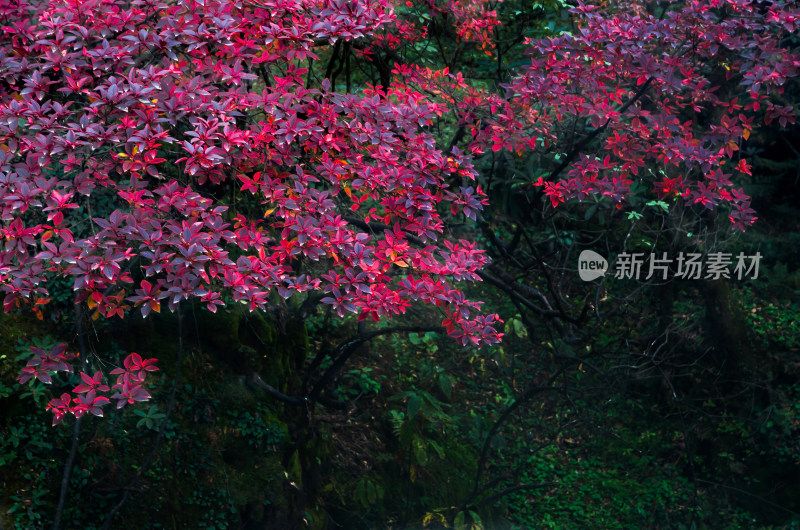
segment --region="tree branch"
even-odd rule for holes
[[[574,160],[575,156],[597,136],[607,128],[611,120],[609,117],[603,125],[595,129],[582,139],[568,154],[555,170],[549,176],[547,180],[552,181]],[[641,98],[652,83],[653,79],[651,76],[639,88],[632,98],[625,103],[617,112],[621,114],[625,112],[629,107]]]
[[[478,494],[483,473],[483,469],[488,457],[491,441],[501,427],[517,409],[537,394],[551,390],[556,390],[559,388],[551,386],[561,374],[564,368],[561,368],[541,386],[532,386],[521,395],[510,405],[505,409],[494,423],[486,436],[478,463],[473,491],[469,498],[475,498]]]
[[[138,482],[154,460],[158,452],[161,443],[163,439],[166,426],[169,420],[175,404],[177,389],[181,374],[183,351],[183,336],[182,315],[179,304],[176,312],[178,321],[177,332],[178,336],[177,367],[174,381],[164,418],[162,422],[154,445],[146,460],[124,488],[124,493],[118,504],[111,510],[107,516],[101,530],[108,530],[111,526],[113,519],[116,514],[123,506],[130,496],[131,492],[142,491],[137,488]]]
[[[308,400],[302,399],[284,394],[265,382],[263,380],[258,373],[252,372],[250,375],[250,380],[259,388],[263,389],[272,397],[282,402],[292,405],[298,406],[302,405]]]
[[[54,517],[53,530],[60,530],[61,526],[61,521],[65,508],[68,495],[72,471],[78,451],[79,440],[83,416],[75,419],[73,428],[70,451],[62,476],[61,485],[58,503]],[[89,373],[89,361],[88,350],[86,346],[85,333],[83,325],[83,311],[81,303],[76,302],[74,306],[75,314],[75,325],[79,351],[81,358],[81,371]]]
[[[441,326],[400,326],[365,332],[360,331],[357,335],[341,343],[337,348],[339,354],[332,364],[314,386],[309,394],[307,399],[312,400],[317,400],[321,392],[325,387],[335,376],[344,365],[352,354],[365,342],[379,336],[394,333],[431,332],[440,332],[444,330]]]

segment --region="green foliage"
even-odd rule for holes
[[[779,348],[783,350],[788,350],[800,348],[800,302],[787,301],[770,301],[760,305],[754,305],[747,314],[747,320],[753,332],[771,348]]]
[[[371,395],[378,394],[381,389],[381,383],[372,375],[373,369],[368,367],[362,367],[349,370],[344,373],[340,379],[341,383],[337,387],[334,394],[338,399],[352,399],[364,395]]]
[[[474,511],[470,510],[468,511],[462,511],[458,512],[454,520],[453,528],[456,530],[483,530],[483,524],[479,514]]]
[[[355,499],[365,508],[372,506],[383,500],[385,496],[385,491],[381,483],[365,477],[359,480],[356,484],[354,495]]]
[[[230,421],[230,425],[234,430],[235,435],[246,440],[248,445],[261,448],[275,447],[284,440],[285,433],[282,427],[276,423],[269,422],[269,419],[274,417],[264,406],[258,406],[255,411],[236,409],[237,408],[227,410],[227,415]]]
[[[67,436],[60,433],[52,433],[45,414],[35,414],[25,418],[18,418],[0,427],[0,469],[16,471],[12,474],[5,474],[1,495],[8,498],[9,505],[0,502],[0,508],[5,507],[3,511],[12,516],[13,528],[20,529],[38,528],[46,524],[52,510],[52,495],[53,477],[60,471],[61,463],[52,456],[55,448],[67,442]]]
[[[160,412],[157,405],[151,405],[146,411],[139,409],[134,409],[133,414],[141,418],[136,424],[137,429],[144,427],[148,429],[158,430],[161,421],[165,419],[166,415]]]

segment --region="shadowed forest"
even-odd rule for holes
[[[800,527],[800,130],[792,108],[800,101],[797,8],[777,1],[601,2],[590,6],[563,0],[319,2],[132,1],[46,2],[0,2],[0,279],[5,311],[0,314],[0,529],[542,529],[772,529]],[[604,263],[586,265],[581,255],[589,249]]]

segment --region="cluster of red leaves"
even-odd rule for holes
[[[667,4],[646,0],[600,5],[580,3],[572,10],[576,31],[530,42],[530,65],[507,85],[505,99],[471,87],[457,74],[406,67],[396,71],[409,83],[417,85],[451,103],[474,137],[472,152],[508,150],[519,152],[533,150],[558,162],[570,156],[565,178],[541,179],[537,182],[554,206],[571,199],[583,199],[590,195],[608,197],[621,207],[635,182],[648,182],[659,196],[679,196],[690,204],[701,204],[710,209],[722,205],[729,209],[732,227],[743,230],[756,219],[747,196],[733,185],[734,175],[749,174],[751,168],[739,154],[741,143],[747,141],[758,119],[786,126],[795,121],[795,109],[780,102],[785,83],[800,73],[800,56],[784,47],[800,20],[800,8],[793,2],[776,1],[765,4],[742,0],[694,0]],[[592,140],[585,145],[574,145],[581,137]]]
[[[195,297],[214,313],[228,299],[253,309],[266,309],[273,292],[285,297],[318,290],[339,315],[349,311],[374,320],[402,313],[416,300],[439,307],[448,331],[465,345],[498,342],[497,315],[479,315],[480,303],[468,300],[451,282],[474,279],[488,258],[469,241],[441,242],[445,224],[441,211],[475,217],[486,201],[481,191],[468,184],[475,172],[458,151],[445,155],[422,129],[443,111],[418,92],[400,87],[375,88],[359,95],[335,93],[326,80],[319,89],[306,89],[304,65],[320,47],[367,36],[396,20],[387,0],[253,1],[66,0],[48,2],[0,0],[0,287],[6,312],[28,301],[46,303],[48,280],[58,276],[70,278],[79,302],[85,301],[96,317],[122,316],[134,306],[144,315]],[[98,395],[99,383],[75,399],[65,395],[49,404],[59,421],[67,412],[99,414],[109,399]],[[253,196],[266,213],[251,218],[216,202],[214,195],[224,185]],[[115,385],[117,404],[131,403],[148,397],[131,368]],[[27,366],[20,380],[49,378],[46,367]],[[91,218],[98,195],[109,215]]]
[[[472,43],[491,56],[495,47],[494,30],[501,25],[495,6],[500,0],[393,0],[398,14],[391,24],[384,27],[381,32],[376,33],[366,52],[379,48],[395,49],[428,38],[428,23],[432,20],[441,20],[452,27],[459,40]]]
[[[124,368],[113,369],[111,374],[117,375],[116,383],[111,387],[102,383],[102,373],[98,371],[92,376],[81,371],[80,375],[82,382],[72,390],[74,397],[67,393],[49,401],[46,409],[53,412],[53,425],[60,423],[67,414],[71,413],[79,418],[88,412],[99,417],[103,416],[102,407],[115,400],[117,409],[133,403],[147,401],[152,397],[143,387],[147,372],[159,370],[155,365],[157,359],[142,359],[138,353],[131,353],[123,361]],[[48,352],[36,347],[31,348],[33,355],[18,378],[21,385],[35,379],[46,384],[52,384],[52,374],[60,371],[73,372],[73,368],[70,362],[77,356],[67,352],[67,344],[59,344]],[[116,390],[109,398],[99,394]]]
[[[670,5],[647,0],[573,8],[577,31],[531,42],[531,65],[508,84],[506,97],[473,88],[459,74],[398,65],[396,83],[355,94],[338,94],[327,81],[308,89],[306,63],[317,58],[316,50],[342,40],[380,41],[374,33],[415,40],[420,34],[397,20],[389,0],[194,0],[175,2],[156,0],[0,0],[0,287],[6,312],[27,301],[46,304],[48,279],[69,277],[78,296],[100,317],[121,316],[133,306],[145,315],[196,297],[212,312],[229,300],[263,310],[274,292],[285,298],[316,290],[337,313],[353,312],[376,320],[405,312],[415,300],[440,308],[447,330],[465,345],[498,342],[497,315],[480,316],[480,303],[468,300],[451,282],[474,279],[489,259],[470,241],[445,241],[445,215],[475,217],[486,203],[468,154],[441,151],[425,128],[450,108],[473,134],[470,155],[489,149],[531,150],[571,157],[566,179],[540,183],[553,204],[594,194],[623,203],[634,180],[649,180],[655,192],[711,207],[728,204],[734,227],[743,228],[754,220],[747,196],[732,185],[732,174],[750,171],[746,161],[736,158],[758,115],[784,125],[794,121],[794,111],[774,97],[800,68],[798,56],[782,48],[782,38],[799,24],[798,7],[778,0],[764,6],[741,0],[694,0]],[[463,37],[490,45],[497,19],[483,0],[456,1],[428,9],[454,14]],[[246,215],[216,201],[221,191],[232,189],[262,204],[264,215]],[[592,141],[590,151],[568,156],[568,143],[576,131]],[[108,215],[90,217],[97,200]]]
[[[476,43],[487,55],[491,55],[495,45],[493,34],[494,28],[501,24],[496,11],[492,5],[498,3],[487,0],[448,0],[440,5],[433,0],[428,0],[431,13],[436,16],[446,15],[452,17],[452,24],[458,36],[465,41]]]
[[[449,281],[476,278],[476,271],[488,262],[484,254],[465,240],[448,246],[438,241],[445,229],[440,210],[473,218],[486,202],[480,190],[466,184],[475,174],[460,153],[442,154],[424,128],[442,111],[416,91],[391,86],[357,95],[335,93],[326,81],[320,89],[306,90],[303,63],[315,56],[316,47],[365,36],[395,20],[389,4],[382,0],[304,2],[207,0],[182,2],[94,0],[40,2],[0,1],[0,240],[0,283],[6,312],[26,300],[47,298],[47,280],[57,275],[71,278],[76,293],[100,316],[121,316],[133,305],[145,315],[192,297],[201,299],[212,312],[222,305],[224,293],[253,309],[265,308],[272,291],[286,297],[313,289],[335,294],[324,301],[375,320],[404,312],[415,299],[440,307],[451,330],[465,345],[497,342],[496,316],[476,316],[480,304],[466,299]],[[257,197],[267,214],[253,218],[231,213],[203,189],[225,183]],[[97,191],[118,198],[111,215],[87,219]],[[363,231],[364,222],[378,222],[387,228]],[[78,229],[87,220],[94,225],[92,231]]]

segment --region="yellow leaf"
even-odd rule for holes
[[[408,265],[405,261],[401,260],[396,260],[398,261],[394,261],[394,264],[400,267],[404,268],[408,267]]]
[[[742,135],[745,140],[748,140],[750,136],[750,130],[745,128]]]
[[[268,217],[270,215],[274,212],[276,208],[271,208],[267,210],[266,209],[264,216],[264,217]]]

